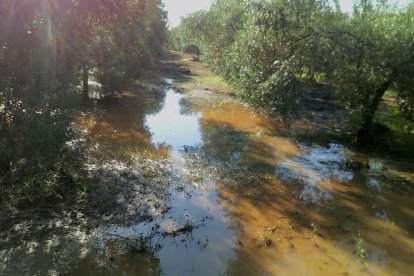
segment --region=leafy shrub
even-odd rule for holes
[[[201,52],[198,46],[197,46],[193,44],[185,46],[183,52],[184,50],[184,53],[192,54],[197,55],[197,56],[201,54]]]
[[[261,106],[278,113],[287,114],[294,112],[306,92],[304,88],[321,80],[349,109],[360,117],[359,123],[358,140],[368,142],[374,116],[384,94],[387,90],[392,89],[398,93],[403,114],[412,118],[413,100],[414,36],[414,2],[400,10],[394,9],[388,1],[367,1],[355,2],[353,16],[341,12],[338,1],[333,5],[331,1],[323,0],[301,1],[284,1],[278,0],[260,1],[216,0],[208,11],[203,11],[192,14],[185,18],[180,26],[173,31],[173,36],[179,37],[181,42],[192,42],[201,49],[203,61],[207,62],[213,70],[221,74],[235,87],[239,95],[255,106]]]
[[[2,164],[0,172],[0,179],[2,195],[3,200],[11,200],[17,203],[22,202],[29,202],[51,198],[68,198],[80,191],[82,183],[82,165],[81,146],[72,142],[76,140],[75,132],[70,127],[71,113],[64,109],[55,108],[49,107],[34,109],[26,109],[21,106],[2,114],[3,122],[1,126],[0,147],[0,154],[2,158]]]

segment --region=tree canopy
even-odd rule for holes
[[[306,1],[295,0],[247,1],[217,0],[209,11],[192,14],[183,20],[182,24],[173,31],[173,37],[181,39],[181,46],[188,41],[202,49],[202,58],[211,65],[213,69],[223,74],[228,81],[235,86],[240,96],[256,106],[264,107],[271,111],[286,114],[295,112],[306,92],[306,87],[317,81],[327,86],[355,113],[360,114],[358,137],[360,141],[369,140],[370,131],[375,113],[384,94],[388,89],[397,92],[402,113],[412,119],[414,87],[413,47],[414,43],[414,3],[403,9],[397,9],[387,1],[374,2],[366,0],[355,3],[353,14],[342,13],[337,1],[316,0]]]
[[[68,178],[77,175],[77,171],[66,171],[76,164],[68,152],[67,142],[73,138],[74,134],[70,126],[75,100],[66,101],[70,95],[76,97],[81,94],[80,84],[83,80],[84,96],[88,98],[89,73],[101,84],[106,93],[119,92],[130,80],[134,80],[145,68],[152,65],[163,49],[167,31],[166,24],[166,13],[160,0],[12,0],[0,0],[0,181],[2,192],[11,189],[41,197],[55,189],[63,178],[66,188]]]

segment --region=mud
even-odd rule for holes
[[[300,120],[291,125],[248,108],[227,94],[218,94],[220,83],[209,88],[197,80],[204,76],[212,77],[207,68],[185,56],[172,56],[161,68],[165,78],[153,84],[140,84],[126,92],[114,106],[99,105],[80,114],[74,124],[89,145],[86,167],[94,192],[85,199],[84,206],[77,211],[56,214],[52,219],[33,219],[29,211],[30,223],[16,223],[1,236],[2,242],[0,270],[7,274],[34,275],[194,275],[330,275],[334,274],[409,275],[414,273],[414,167],[406,160],[393,160],[366,153],[335,140],[319,143],[312,138],[304,139],[302,135],[314,130],[315,126]],[[179,73],[187,65],[195,81]],[[326,127],[336,129],[336,122],[327,120]],[[177,89],[188,83],[185,94]],[[316,121],[325,114],[315,114]]]

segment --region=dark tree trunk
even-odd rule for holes
[[[11,161],[5,149],[3,148],[4,149],[0,149],[0,178],[11,171]],[[0,116],[0,141],[6,139],[7,139],[8,133],[7,134],[6,118],[3,117],[3,113]]]
[[[89,99],[89,86],[88,82],[89,78],[89,69],[86,65],[83,69],[83,92],[82,90],[83,98],[85,99]]]
[[[11,168],[10,161],[7,157],[3,156],[1,156],[0,165],[0,176],[1,176],[10,172]]]
[[[368,101],[367,106],[364,106],[363,111],[363,120],[362,125],[357,134],[357,142],[361,144],[366,144],[372,142],[372,125],[375,114],[383,96],[391,83],[391,81],[387,81],[380,86],[375,92],[374,97],[372,101]]]

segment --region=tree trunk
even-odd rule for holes
[[[391,81],[387,81],[380,86],[375,92],[374,97],[370,103],[369,100],[367,106],[364,106],[363,109],[362,119],[363,119],[362,125],[357,134],[357,142],[361,144],[366,144],[372,142],[372,125],[375,114],[383,96],[391,83]]]
[[[0,155],[0,176],[4,176],[2,175],[9,173],[11,169],[11,164],[10,160],[7,156],[3,155]]]
[[[83,66],[83,92],[82,90],[83,98],[85,99],[89,99],[89,83],[88,85],[89,77],[89,69],[86,65],[84,68]]]

